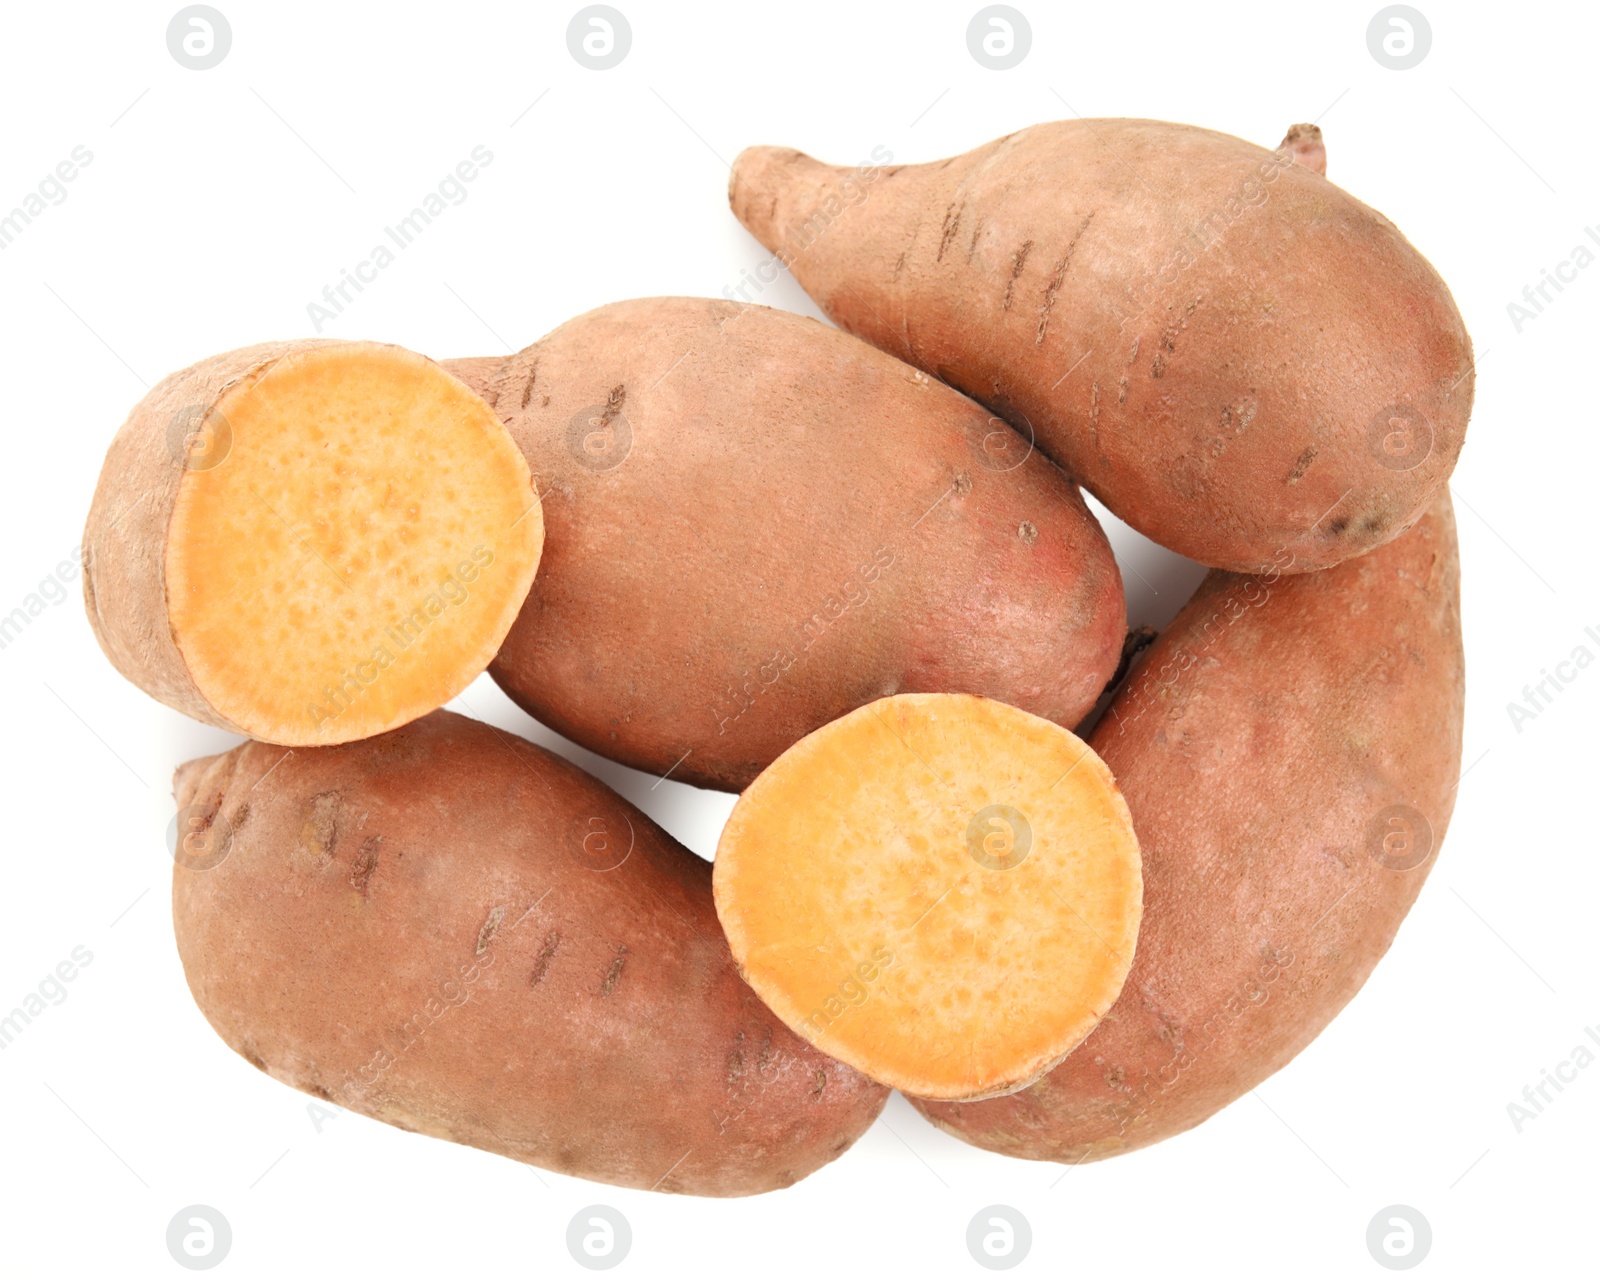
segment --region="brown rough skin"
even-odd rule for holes
[[[1316,575],[1242,577],[1215,571],[1149,652],[1090,739],[1122,786],[1144,854],[1145,915],[1134,962],[1118,1003],[1077,1050],[1037,1084],[1012,1096],[967,1104],[913,1101],[936,1125],[977,1146],[1015,1156],[1075,1163],[1128,1152],[1193,1127],[1263,1081],[1311,1042],[1360,988],[1393,939],[1435,859],[1454,803],[1460,761],[1464,687],[1455,524],[1447,493],[1442,493],[1411,532],[1366,556]]]
[[[293,751],[256,743],[181,767],[175,783],[185,841],[174,875],[173,910],[179,952],[196,1002],[228,1045],[281,1082],[402,1128],[446,1138],[557,1171],[623,1186],[723,1197],[784,1188],[840,1155],[872,1123],[888,1092],[794,1037],[739,979],[712,907],[711,868],[603,786],[556,756],[476,722],[439,711],[396,731],[345,746]]]
[[[1105,537],[1073,483],[1004,423],[933,379],[826,325],[780,311],[713,300],[660,298],[613,304],[570,321],[519,355],[443,365],[489,400],[522,448],[541,494],[548,539],[537,580],[491,671],[510,697],[543,722],[594,751],[652,773],[737,792],[797,739],[867,702],[900,692],[966,692],[1001,700],[1071,728],[1087,713],[1115,670],[1126,624],[1120,576]]]
[[[1330,566],[1388,541],[1412,525],[1455,465],[1474,393],[1471,343],[1445,283],[1390,222],[1293,157],[1204,129],[1144,120],[1074,120],[1036,125],[939,164],[832,168],[791,149],[754,147],[737,158],[729,189],[734,213],[841,326],[971,395],[1037,438],[1039,446],[1124,520],[1167,547],[1212,566],[1260,573],[1287,547],[1296,573]]]

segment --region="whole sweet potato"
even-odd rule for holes
[[[561,759],[482,724],[439,711],[388,734],[337,747],[291,751],[255,743],[183,766],[176,779],[180,837],[172,896],[178,947],[194,998],[225,1042],[265,1072],[320,1098],[400,1126],[571,1174],[631,1187],[708,1195],[742,1195],[788,1186],[839,1155],[872,1123],[888,1091],[803,1043],[766,1010],[738,975],[712,906],[711,868],[606,788]]]
[[[1321,140],[1300,129],[1275,153],[1219,133],[1150,120],[1074,120],[1030,127],[942,163],[836,169],[788,148],[753,147],[737,159],[729,188],[733,211],[838,323],[1037,432],[1038,445],[1121,518],[1162,544],[1214,567],[1261,573],[1287,548],[1290,573],[1326,567],[1385,543],[1413,524],[1453,467],[1465,433],[1473,392],[1471,344],[1446,285],[1392,223],[1315,172]]]
[[[914,1103],[938,1125],[977,1146],[1017,1156],[1077,1163],[1131,1150],[1191,1128],[1260,1083],[1305,1048],[1359,989],[1389,945],[1429,871],[1453,807],[1460,760],[1464,683],[1454,518],[1443,492],[1412,531],[1371,554],[1328,571],[1295,577],[1212,575],[1149,652],[1089,738],[1120,784],[1142,847],[1145,895],[1139,945],[1120,999],[1091,1035],[1044,1079],[1012,1096],[973,1103]]]
[[[703,299],[649,299],[611,305],[572,320],[517,356],[445,364],[491,403],[523,450],[540,489],[548,538],[538,578],[491,671],[512,698],[548,725],[596,752],[655,773],[737,792],[799,738],[865,703],[898,692],[965,692],[1002,700],[1071,728],[1087,713],[1115,669],[1126,627],[1120,576],[1105,538],[1073,483],[1000,420],[926,375],[825,324],[778,311]]]

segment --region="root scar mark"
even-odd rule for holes
[[[1011,256],[1011,271],[1005,289],[1002,310],[1009,310],[1012,303],[1015,283],[1022,272],[1034,244],[1033,240],[1026,240]]]
[[[498,932],[506,914],[506,908],[502,905],[497,905],[491,909],[486,920],[481,928],[476,941],[476,955],[481,955],[486,951]]]
[[[364,898],[368,897],[370,883],[379,863],[382,837],[369,837],[358,851],[353,862],[349,880],[350,885]]]
[[[964,207],[964,203],[953,203],[947,207],[944,219],[941,242],[936,255],[936,261],[941,261],[945,252],[954,240],[958,234]]]
[[[622,975],[626,961],[630,951],[626,945],[619,945],[616,955],[607,970],[599,990],[602,997],[608,997],[614,993]]]
[[[546,938],[537,956],[530,978],[530,986],[535,987],[542,983],[548,974],[551,963],[560,945],[561,939],[559,932],[552,931]]]
[[[1043,343],[1056,297],[1063,283],[1078,242],[1096,215],[1092,211],[1082,221],[1073,235],[1046,288],[1040,308],[1035,341],[1036,346]]]

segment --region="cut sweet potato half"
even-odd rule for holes
[[[203,721],[291,747],[340,743],[396,728],[446,703],[488,666],[528,592],[542,551],[544,522],[525,461],[502,424],[478,396],[431,361],[397,347],[366,343],[304,342],[254,347],[215,357],[165,380],[136,408],[109,449],[85,533],[85,603],[100,643],[120,671],[157,698]]]
[[[1033,1082],[1084,1039],[1117,998],[1132,960],[1142,911],[1140,852],[1127,809],[1107,767],[1089,747],[1060,726],[998,702],[966,695],[910,694],[875,701],[812,733],[784,753],[742,794],[721,836],[713,874],[718,913],[744,978],[779,1018],[814,1045],[874,1079],[915,1096],[962,1101],[1007,1093]]]

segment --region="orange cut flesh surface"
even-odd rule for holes
[[[430,361],[395,347],[354,343],[295,352],[227,391],[209,417],[220,459],[184,473],[169,528],[165,559],[169,622],[193,682],[217,712],[257,739],[293,746],[340,743],[396,728],[448,702],[488,666],[529,591],[543,547],[543,520],[524,458],[502,425],[481,398]]]
[[[1030,1083],[1079,1044],[1116,1000],[1132,960],[1143,906],[1140,854],[1126,806],[1105,764],[1078,738],[1059,726],[999,702],[964,695],[898,695],[866,705],[804,738],[775,761],[741,796],[720,838],[714,876],[717,910],[746,981],[785,1023],[821,1049],[878,1081],[919,1097],[961,1100],[1006,1093]]]

